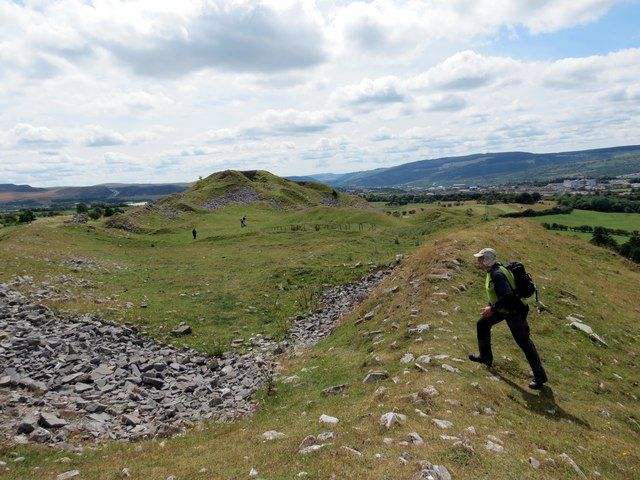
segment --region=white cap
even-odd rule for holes
[[[483,263],[489,266],[495,264],[497,261],[497,254],[495,250],[491,248],[482,248],[478,253],[474,254],[474,257],[479,258],[483,258]]]

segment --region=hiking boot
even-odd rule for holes
[[[484,358],[477,354],[470,354],[468,357],[471,361],[484,364],[491,368],[492,365],[492,361],[493,360]]]
[[[531,389],[538,390],[542,389],[544,384],[548,381],[547,377],[546,376],[544,377],[539,379],[535,379],[531,382],[529,383],[528,387]]]

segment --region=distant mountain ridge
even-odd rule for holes
[[[153,201],[170,194],[186,190],[190,184],[178,183],[174,184],[109,184],[81,187],[61,187],[37,188],[26,185],[0,184],[0,208],[41,207],[56,204],[61,204],[81,202],[99,202],[114,203],[132,201]]]
[[[589,176],[593,177],[614,176],[640,172],[640,145],[632,145],[597,149],[551,153],[508,152],[494,153],[485,153],[417,161],[387,168],[341,174],[320,174],[294,178],[309,178],[339,187],[427,187],[437,184],[444,185],[456,183],[492,185],[493,184],[551,180],[561,177]]]
[[[550,153],[508,152],[475,154],[418,161],[386,168],[340,174],[328,173],[285,177],[296,182],[317,182],[336,187],[428,187],[434,185],[448,185],[456,183],[488,185],[506,183],[541,181],[578,176],[595,177],[624,175],[640,173],[640,145],[623,146],[577,151]],[[61,187],[39,188],[28,185],[0,184],[0,208],[38,207],[59,204],[79,202],[103,202],[154,201],[169,195],[187,190],[195,183],[131,184],[110,183],[101,185],[78,187]]]

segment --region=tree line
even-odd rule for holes
[[[363,195],[366,200],[372,202],[385,202],[387,206],[400,206],[412,203],[460,202],[469,201],[476,201],[484,204],[507,203],[533,204],[541,200],[541,195],[537,192],[531,193],[527,192],[513,193],[487,192],[483,193],[475,192],[441,193],[399,193],[395,192],[391,193],[375,192],[377,193],[367,193]]]
[[[609,235],[624,236],[629,237],[633,235],[638,235],[639,231],[630,231],[618,228],[596,227],[588,225],[574,226],[568,226],[564,224],[543,222],[542,226],[547,229],[551,230],[568,231],[587,233],[594,233],[595,229],[600,229],[599,232],[603,231]]]
[[[640,195],[636,194],[631,194],[625,197],[610,192],[602,194],[600,193],[592,195],[563,195],[558,198],[558,205],[569,207],[576,209],[606,212],[635,213],[640,213]]]
[[[0,223],[3,226],[12,226],[29,223],[33,221],[38,217],[53,217],[67,214],[67,212],[54,208],[47,208],[43,207],[39,208],[23,209],[16,212],[8,212],[0,214]],[[125,211],[119,206],[96,204],[88,205],[84,203],[78,203],[75,208],[77,214],[86,214],[91,220],[97,220],[102,217],[109,217],[117,213],[122,213]]]

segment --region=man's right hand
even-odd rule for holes
[[[493,312],[490,306],[486,306],[482,311],[482,316],[483,318],[490,317],[493,313]]]

